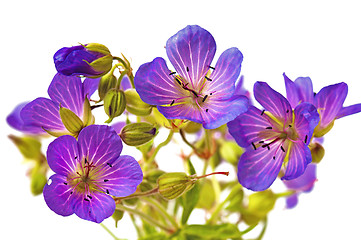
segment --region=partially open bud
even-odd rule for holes
[[[322,145],[316,142],[317,143],[314,143],[310,144],[311,153],[312,157],[312,162],[315,163],[319,163],[323,158],[325,154],[325,151]]]
[[[54,55],[54,60],[55,66],[58,72],[64,75],[71,76],[77,76],[82,75],[88,77],[98,77],[103,75],[110,71],[111,67],[112,67],[113,57],[107,47],[101,44],[95,43],[90,43],[90,44],[74,46],[72,47],[65,47],[57,51]]]
[[[106,122],[106,123],[110,123],[115,117],[119,116],[124,112],[126,104],[124,92],[122,90],[118,89],[112,89],[107,92],[107,93],[104,98],[104,108],[105,112],[109,117],[109,118]]]
[[[161,196],[167,199],[168,200],[174,199],[179,197],[193,187],[197,179],[191,177],[184,173],[180,172],[174,172],[172,173],[166,173],[162,175],[158,178],[158,190]]]
[[[148,123],[131,123],[133,124],[129,124],[125,125],[121,131],[120,136],[124,143],[131,146],[138,146],[146,143],[154,138],[157,133],[157,129],[152,125]]]
[[[98,87],[99,101],[103,100],[105,96],[109,90],[115,88],[117,83],[117,78],[112,74],[114,73],[110,72],[109,73],[101,77]]]
[[[135,115],[140,116],[145,116],[149,115],[152,111],[152,106],[142,101],[135,89],[128,89],[125,91],[126,103],[127,103],[126,106],[127,111]]]

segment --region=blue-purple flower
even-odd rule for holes
[[[286,207],[288,208],[292,208],[296,206],[298,202],[298,198],[299,194],[304,193],[306,193],[312,191],[314,184],[315,183],[317,179],[316,174],[316,164],[314,164],[310,163],[307,167],[304,173],[300,176],[299,177],[292,180],[283,180],[283,182],[290,191],[291,189],[294,193],[286,198]]]
[[[74,113],[78,117],[84,121],[84,127],[93,123],[94,121],[93,116],[87,112],[85,114],[86,104],[86,98],[91,96],[98,87],[99,79],[86,78],[82,84],[80,77],[70,76],[66,76],[58,73],[54,77],[48,89],[48,93],[51,99],[41,97],[36,99],[22,107],[20,114],[20,123],[24,124],[23,128],[33,128],[35,132],[40,128],[45,130],[55,136],[59,136],[65,134],[69,134],[69,130],[65,127],[59,112],[60,106],[68,109]]]
[[[120,155],[122,148],[122,144],[121,140],[114,130],[110,126],[100,125],[92,125],[83,129],[80,133],[77,141],[74,137],[67,135],[59,137],[50,144],[47,151],[47,158],[49,166],[56,173],[50,177],[49,182],[44,188],[43,192],[44,198],[49,208],[59,215],[68,216],[74,213],[80,218],[98,223],[111,216],[115,209],[115,202],[112,196],[120,197],[124,197],[134,193],[138,185],[142,182],[143,176],[141,169],[137,161],[132,156]]]
[[[256,191],[261,191],[267,189],[274,181],[278,175],[283,165],[285,166],[284,176],[280,179],[287,180],[296,178],[303,174],[307,166],[312,160],[311,153],[308,145],[313,135],[313,131],[319,121],[319,116],[316,109],[312,104],[304,103],[298,105],[293,109],[287,99],[263,82],[256,82],[254,86],[254,95],[256,99],[265,109],[261,110],[253,106],[234,120],[228,123],[229,132],[240,146],[246,148],[246,152],[241,156],[238,165],[238,178],[240,183],[247,188]]]
[[[348,89],[347,84],[343,82],[336,84],[327,86],[323,88],[316,94],[313,91],[313,87],[311,79],[308,77],[301,77],[297,78],[294,82],[289,79],[285,74],[283,74],[285,82],[287,94],[287,98],[292,106],[293,107],[302,102],[307,102],[312,104],[316,107],[318,111],[320,116],[320,120],[319,124],[315,129],[315,137],[321,137],[329,131],[333,126],[335,120],[349,115],[357,113],[361,111],[361,104],[357,104],[346,107],[342,107],[347,95]]]
[[[222,53],[215,66],[211,66],[216,49],[216,44],[214,39],[210,33],[201,27],[195,25],[193,26],[188,26],[180,31],[169,39],[166,44],[166,51],[169,59],[174,67],[176,72],[169,70],[164,59],[159,57],[154,59],[152,62],[143,64],[136,73],[134,81],[136,89],[143,101],[151,105],[156,105],[159,111],[168,119],[186,119],[203,124],[204,128],[216,128],[228,122],[247,110],[248,106],[248,99],[244,96],[235,95],[235,83],[239,76],[243,57],[242,53],[236,48],[230,48]]]
[[[97,77],[101,76],[107,73],[111,69],[112,65],[113,58],[108,48],[101,44],[93,43],[88,44],[62,48],[55,53],[53,58],[57,71],[62,74],[68,76],[76,76]]]

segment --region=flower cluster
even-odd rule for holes
[[[311,191],[316,181],[316,166],[323,158],[325,151],[322,145],[324,135],[333,128],[335,120],[361,111],[361,104],[343,107],[347,92],[347,83],[340,83],[324,87],[316,95],[310,78],[301,77],[293,81],[283,74],[286,87],[286,97],[273,89],[265,82],[255,82],[253,92],[255,100],[262,106],[261,110],[253,105],[250,93],[243,86],[244,77],[240,75],[243,58],[241,51],[234,47],[227,49],[213,62],[216,51],[216,42],[208,31],[196,25],[183,28],[167,40],[165,50],[172,67],[168,68],[165,59],[158,57],[152,61],[141,65],[134,76],[128,58],[113,56],[105,45],[94,43],[62,48],[54,54],[54,63],[57,71],[48,89],[49,98],[40,97],[17,106],[7,118],[8,124],[25,135],[21,137],[10,135],[11,139],[25,157],[36,163],[30,173],[33,194],[43,194],[47,206],[58,215],[67,216],[74,214],[83,219],[98,223],[111,216],[118,222],[126,212],[142,219],[134,222],[142,239],[241,239],[248,230],[240,231],[238,224],[243,221],[252,229],[261,222],[265,228],[267,213],[272,210],[277,199],[285,196],[287,208],[296,207],[298,194]],[[157,160],[159,150],[171,143],[176,132],[190,149],[181,150],[180,155],[185,166],[184,172],[164,172]],[[186,224],[194,208],[203,208],[207,214],[207,222],[203,225]],[[234,169],[239,177],[222,184],[214,178],[210,181],[207,177],[217,175],[228,175]],[[109,119],[102,125],[96,124],[94,110],[102,106]],[[133,156],[121,155],[123,143],[141,152],[141,158],[137,160]],[[287,189],[281,193],[274,193],[269,187],[279,178]],[[41,152],[41,140],[48,136],[56,138],[48,145],[46,155]],[[191,162],[194,157],[204,162],[203,172],[198,177],[197,170]],[[163,142],[156,144],[154,139],[160,131],[169,131],[168,136]],[[234,212],[239,217],[235,223],[228,222],[226,217]],[[222,191],[229,193],[222,203],[219,199]],[[173,161],[173,151],[169,151],[169,162]],[[256,191],[248,195],[244,188]],[[175,199],[175,204],[167,204]],[[211,167],[212,173],[206,173]]]

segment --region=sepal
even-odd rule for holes
[[[132,123],[130,124],[126,124],[121,131],[120,136],[124,143],[131,146],[138,146],[146,143],[153,139],[156,136],[157,132],[157,128],[156,128],[152,125],[148,123]]]
[[[104,98],[104,108],[105,112],[109,117],[109,118],[106,122],[106,123],[110,123],[115,117],[119,116],[124,112],[126,104],[125,96],[123,91],[119,89],[112,89],[107,92],[107,93]]]

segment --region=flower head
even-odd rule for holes
[[[86,108],[87,98],[92,95],[97,88],[100,79],[92,79],[88,78],[82,83],[79,77],[69,77],[57,73],[53,79],[48,89],[48,93],[51,99],[40,97],[27,104],[21,109],[20,116],[21,120],[25,126],[30,126],[36,129],[43,129],[55,136],[59,136],[65,134],[69,134],[69,130],[64,124],[59,112],[60,107],[68,109],[74,113],[79,120],[81,125],[81,127],[91,124],[93,121],[91,113],[85,112]],[[84,119],[82,124],[80,119]]]
[[[73,137],[68,135],[59,137],[50,144],[47,151],[47,158],[49,166],[56,173],[50,177],[50,183],[45,186],[43,192],[45,201],[51,210],[60,215],[64,216],[68,216],[74,213],[81,218],[87,220],[99,223],[112,215],[115,209],[115,200],[110,196],[123,197],[133,194],[142,180],[143,176],[140,166],[133,157],[124,155],[119,157],[122,150],[122,144],[120,138],[111,127],[103,125],[92,125],[83,129],[79,134],[78,141]]]
[[[228,123],[228,127],[231,134],[239,145],[246,148],[246,152],[242,155],[238,164],[238,178],[240,183],[245,187],[252,190],[257,191],[265,190],[271,185],[278,175],[283,164],[287,165],[284,175],[282,179],[288,180],[293,179],[301,175],[305,171],[306,167],[311,161],[311,153],[308,145],[313,134],[313,131],[319,120],[319,116],[315,107],[307,102],[299,105],[293,110],[289,102],[280,94],[269,87],[267,83],[261,82],[256,82],[254,86],[254,93],[256,100],[264,107],[263,111],[253,106],[234,120]]]
[[[92,44],[81,45],[70,47],[66,47],[62,48],[55,53],[53,58],[57,71],[62,74],[68,76],[77,76],[81,75],[89,77],[98,77],[103,75],[107,73],[111,69],[112,65],[113,58],[110,53],[107,47],[103,45],[95,43],[90,43]]]
[[[241,52],[236,48],[231,48],[222,53],[215,66],[213,68],[211,65],[216,49],[216,44],[214,39],[210,33],[204,29],[198,26],[187,26],[169,39],[166,45],[166,51],[169,59],[175,68],[176,72],[169,70],[163,58],[155,58],[152,62],[143,64],[136,73],[134,81],[136,89],[143,101],[151,105],[156,105],[158,109],[166,118],[173,119],[186,119],[203,124],[204,128],[216,128],[232,120],[248,108],[248,99],[244,96],[235,95],[235,83],[240,73],[243,57]]]
[[[289,190],[293,190],[294,192],[293,194],[287,197],[286,202],[286,207],[288,208],[292,208],[296,206],[298,202],[298,195],[302,193],[306,193],[312,191],[314,184],[317,180],[316,175],[316,164],[315,164],[310,163],[307,167],[304,173],[300,176],[299,177],[292,180],[283,180],[283,182]]]
[[[317,109],[319,113],[320,117],[320,121],[318,125],[315,130],[315,137],[321,137],[329,131],[333,126],[335,120],[349,115],[357,113],[361,111],[361,104],[357,104],[346,107],[343,107],[343,104],[346,98],[348,90],[347,84],[343,82],[336,84],[327,86],[323,88],[316,94],[313,91],[312,80],[308,77],[301,77],[297,78],[293,83],[289,78],[283,73],[285,82],[287,94],[287,98],[289,101],[292,107],[294,107],[298,104],[303,102],[307,102],[313,104]]]

